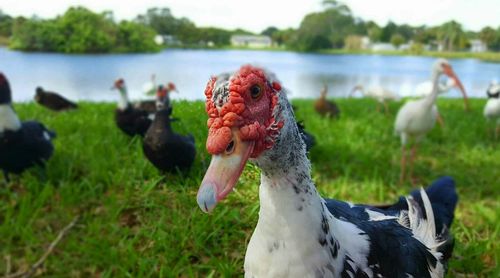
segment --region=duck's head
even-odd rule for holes
[[[12,102],[11,95],[11,91],[9,83],[7,79],[3,73],[1,71],[0,74],[0,105],[5,104],[9,104]]]
[[[158,85],[156,92],[156,106],[157,110],[162,110],[165,106],[166,103],[165,102],[167,99],[168,90],[162,85]]]
[[[486,92],[488,98],[499,98],[500,96],[500,84],[499,84],[496,82],[491,82],[491,83]]]
[[[285,103],[289,111],[291,110],[279,82],[275,79],[274,75],[260,68],[249,65],[245,65],[233,74],[222,74],[210,79],[205,89],[206,101],[206,110],[209,117],[208,122],[209,133],[206,144],[207,151],[212,155],[212,159],[198,192],[197,201],[203,211],[208,212],[212,210],[219,201],[223,199],[231,192],[243,170],[248,159],[260,159],[268,150],[272,149],[284,124],[282,113]]]
[[[166,87],[169,93],[170,92],[178,92],[178,91],[175,84],[171,82],[169,82]]]
[[[41,101],[42,97],[42,95],[44,91],[42,87],[38,86],[39,87],[36,87],[35,91],[35,95],[34,99],[37,101]]]
[[[121,90],[125,89],[125,84],[124,79],[120,78],[118,79],[114,82],[112,87],[110,88],[112,89],[116,89],[120,91],[123,91]]]
[[[433,66],[433,74],[435,75],[439,75],[443,74],[452,79],[449,84],[454,84],[461,92],[463,96],[464,101],[465,109],[468,110],[468,98],[464,88],[461,82],[458,77],[455,73],[450,63],[445,59],[440,58],[436,61]]]

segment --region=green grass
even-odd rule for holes
[[[174,175],[163,177],[143,157],[140,140],[127,138],[116,127],[113,120],[114,104],[81,103],[81,110],[56,114],[33,104],[14,105],[22,119],[38,119],[59,133],[55,143],[56,151],[45,172],[35,169],[29,170],[6,186],[0,184],[0,273],[6,273],[6,257],[11,257],[11,273],[26,268],[38,259],[59,231],[79,213],[83,217],[50,256],[40,272],[49,277],[127,277],[156,276],[173,277],[242,276],[245,248],[258,218],[258,169],[248,164],[235,191],[210,214],[203,214],[196,204],[196,192],[210,159],[204,148],[207,131],[203,102],[175,102],[174,115],[182,120],[173,125],[181,133],[193,133],[197,141],[197,159],[190,173],[182,177]],[[439,106],[446,123],[444,130],[436,127],[423,143],[415,170],[423,185],[442,175],[450,175],[456,179],[460,200],[452,230],[457,241],[450,267],[450,277],[466,274],[487,277],[499,277],[499,241],[500,143],[493,140],[482,114],[483,100],[471,100],[472,112],[463,112],[463,101],[439,99]],[[391,201],[413,189],[410,184],[398,185],[400,150],[399,139],[392,134],[395,114],[401,103],[392,103],[390,116],[376,112],[374,100],[338,99],[343,114],[338,122],[320,118],[312,110],[312,100],[295,100],[297,118],[305,122],[307,130],[315,135],[318,143],[312,150],[313,177],[322,195],[360,203],[383,203]]]

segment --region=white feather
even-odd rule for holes
[[[406,198],[409,209],[407,212],[403,211],[400,215],[398,221],[401,225],[411,229],[414,237],[428,248],[437,261],[436,267],[429,266],[429,272],[432,278],[444,277],[444,266],[439,262],[442,257],[442,253],[437,250],[445,242],[438,239],[436,233],[434,214],[431,203],[425,191],[421,188],[420,192],[424,208],[423,208],[427,218],[424,220],[421,209],[417,202],[410,196]]]
[[[12,108],[9,104],[1,104],[0,107],[0,132],[4,132],[6,130],[13,130],[13,131],[17,130],[21,128],[21,123],[18,117]]]

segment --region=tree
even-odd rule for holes
[[[468,40],[467,39],[464,32],[463,32],[461,24],[457,22],[452,20],[452,21],[447,22],[438,27],[437,32],[437,39],[440,40],[444,47],[444,50],[452,51],[457,48],[461,48],[465,47]]]
[[[265,35],[271,37],[276,33],[280,30],[279,29],[273,26],[269,26],[271,27],[268,27],[260,33],[262,34],[260,35]]]
[[[397,25],[391,21],[389,21],[386,26],[382,28],[381,41],[384,42],[390,42],[391,37],[397,32]]]
[[[371,21],[370,21],[365,24],[365,28],[367,29],[367,33],[371,41],[376,42],[380,41],[382,36],[382,28],[379,27],[375,22]]]
[[[480,31],[479,35],[479,39],[483,41],[488,47],[489,48],[494,48],[494,45],[497,39],[497,33],[493,28],[489,27],[485,27]]]
[[[402,44],[405,42],[405,38],[400,34],[399,33],[397,34],[393,34],[390,40],[391,44],[392,44],[397,48]]]
[[[155,45],[153,40],[156,33],[153,29],[140,23],[132,22],[121,22],[118,26],[113,20],[113,15],[111,12],[95,13],[83,7],[71,7],[64,14],[54,19],[44,20],[35,17],[30,19],[19,17],[14,20],[12,28],[12,38],[10,39],[9,46],[14,49],[33,51],[41,51],[75,53],[104,53],[116,51],[127,52],[136,52],[155,51],[160,49]]]
[[[1,9],[0,11],[0,37],[10,37],[12,33],[12,27],[13,21],[12,17],[8,15],[3,13]]]
[[[360,35],[366,33],[363,22],[357,22],[350,14],[346,14],[340,10],[334,8],[330,8],[322,12],[308,14],[302,21],[295,38],[295,39],[291,46],[300,50],[307,51],[316,50],[324,48],[343,48],[345,38],[349,35]]]

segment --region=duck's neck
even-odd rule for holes
[[[159,128],[164,129],[169,131],[171,130],[170,117],[170,113],[167,109],[163,108],[164,109],[158,110],[155,114],[155,116],[152,125],[155,128]]]
[[[119,87],[120,94],[120,98],[118,103],[118,107],[120,110],[124,110],[128,108],[130,104],[129,103],[128,95],[127,90],[125,87],[121,87],[120,89]]]
[[[21,127],[21,123],[18,117],[12,107],[11,104],[0,104],[0,132],[4,132],[5,130],[9,130],[14,131],[19,130]]]
[[[317,192],[310,175],[310,163],[306,155],[305,145],[301,140],[297,127],[291,116],[286,121],[274,146],[263,155],[257,159],[256,163],[262,170],[259,193],[260,203],[259,220],[248,246],[245,261],[246,276],[266,277],[278,276],[283,277],[291,275],[286,271],[295,267],[297,277],[304,277],[314,274],[316,270],[327,268],[335,264],[335,269],[339,269],[341,258],[337,239],[334,234],[334,219],[327,209],[324,201]]]
[[[440,73],[435,70],[432,73],[431,79],[432,83],[432,89],[431,93],[424,98],[424,100],[425,106],[431,109],[434,104],[435,104],[437,96],[439,92],[439,81]]]

